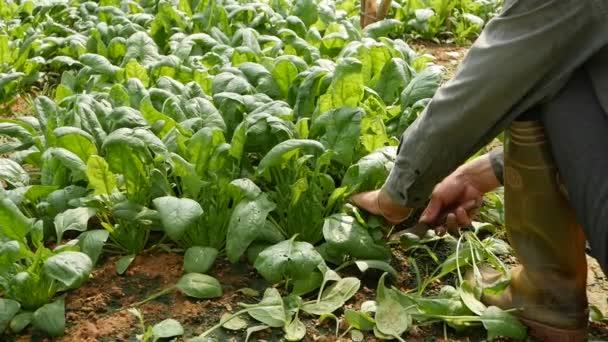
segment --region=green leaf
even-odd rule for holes
[[[70,230],[74,230],[82,232],[86,231],[88,226],[88,222],[90,218],[96,215],[97,211],[96,209],[87,207],[81,207],[73,209],[69,209],[57,215],[54,220],[55,229],[57,237],[57,241],[60,242],[62,241],[63,235],[66,231]]]
[[[286,323],[286,313],[281,296],[276,288],[267,288],[261,301],[257,304],[240,304],[248,310],[249,315],[258,321],[263,323],[271,327],[283,327]]]
[[[144,67],[150,66],[158,62],[160,58],[158,51],[158,47],[152,38],[145,32],[139,31],[130,36],[127,40],[127,49],[123,61],[124,65],[133,59],[137,60]]]
[[[323,291],[319,301],[308,302],[302,305],[302,310],[310,314],[321,315],[333,312],[343,306],[358,290],[360,286],[360,282],[358,278],[348,277],[339,280]]]
[[[499,336],[522,340],[527,336],[527,328],[514,316],[509,313],[504,311],[499,308],[494,306],[489,306],[480,317],[482,323],[488,332],[488,339],[491,340]]]
[[[78,244],[80,248],[80,251],[88,255],[92,261],[94,265],[96,264],[98,259],[102,252],[103,247],[109,236],[109,232],[104,229],[99,229],[95,230],[87,231],[79,235],[78,240],[79,240]]]
[[[405,307],[402,306],[393,290],[385,287],[384,282],[386,273],[380,278],[377,293],[377,310],[375,314],[376,327],[381,333],[397,337],[404,333],[412,324],[412,318]]]
[[[374,89],[382,98],[385,104],[390,105],[394,104],[399,98],[401,93],[406,85],[410,83],[412,76],[412,71],[408,64],[403,60],[399,58],[393,58],[385,64],[381,72],[380,77],[375,85]]]
[[[4,332],[8,326],[10,322],[20,309],[20,304],[16,301],[11,299],[5,298],[0,298],[0,333]]]
[[[4,236],[10,239],[22,241],[30,230],[31,230],[34,219],[27,218],[7,196],[4,190],[0,189],[0,237]]]
[[[204,299],[221,297],[223,293],[222,288],[218,280],[210,276],[197,273],[188,273],[181,277],[176,286],[180,291],[188,296],[201,299]]]
[[[332,82],[326,94],[322,95],[319,100],[318,107],[319,112],[323,113],[330,110],[344,106],[357,107],[362,99],[364,94],[364,84],[362,70],[362,63],[358,60],[352,57],[348,57],[340,60],[333,77]]]
[[[401,109],[404,110],[412,105],[421,99],[430,98],[434,95],[441,81],[441,68],[431,67],[424,70],[413,78],[410,83],[406,86],[401,95]]]
[[[402,29],[403,24],[401,21],[394,19],[385,19],[380,21],[375,22],[365,27],[364,31],[366,36],[377,39],[388,36],[392,34],[399,33]]]
[[[305,152],[320,155],[325,151],[325,147],[320,142],[309,139],[290,139],[275,146],[265,155],[258,165],[257,174],[264,174],[268,169],[282,165],[282,163],[294,156],[295,151],[305,150]]]
[[[483,289],[475,287],[470,281],[466,280],[461,283],[458,291],[463,302],[471,311],[478,315],[482,315],[486,311],[486,307],[480,300]]]
[[[49,304],[46,304],[34,312],[32,320],[33,326],[51,336],[60,336],[64,334],[65,324],[65,307],[64,298],[62,297],[57,300]]]
[[[131,254],[124,256],[119,259],[116,264],[116,270],[117,274],[121,275],[125,273],[128,268],[135,259],[136,255],[134,254]]]
[[[29,182],[29,175],[19,164],[12,160],[5,158],[0,158],[0,180],[3,180],[10,184],[14,187],[19,187],[26,186]]]
[[[306,326],[299,319],[297,313],[292,320],[284,327],[286,341],[300,341],[305,337],[306,333]]]
[[[358,148],[361,129],[361,122],[365,113],[361,108],[345,107],[341,107],[325,113],[314,119],[310,132],[310,137],[319,141],[328,149],[336,152],[334,159],[346,166],[351,166],[355,152]]]
[[[248,342],[251,335],[255,333],[256,332],[262,331],[271,328],[267,325],[257,325],[259,326],[254,326],[247,329],[247,332],[245,342]]]
[[[205,247],[195,246],[187,249],[184,256],[184,271],[187,273],[207,273],[211,268],[218,254],[218,250],[214,248],[210,247]]]
[[[224,313],[220,319],[220,323],[225,322],[222,325],[223,328],[231,330],[240,330],[245,329],[248,325],[247,321],[237,316],[237,317],[232,318],[228,321],[225,321],[229,318],[233,316],[233,315],[229,313]]]
[[[184,335],[184,330],[181,324],[177,321],[173,319],[166,319],[156,324],[152,328],[152,332],[154,337],[158,339],[165,338],[169,338]]]
[[[95,143],[94,137],[82,130],[75,127],[58,127],[54,132],[56,139],[56,145],[70,151],[78,156],[82,160],[86,162],[89,158],[89,157],[98,153]]]
[[[144,86],[148,87],[150,82],[147,70],[142,66],[135,59],[131,59],[125,66],[125,70],[126,78],[128,79],[132,78],[136,78],[140,80]]]
[[[304,24],[308,27],[315,23],[318,19],[318,6],[314,0],[295,0],[295,6],[293,10],[293,14],[301,19]]]
[[[272,71],[273,78],[279,87],[282,93],[284,98],[288,98],[289,90],[299,72],[297,66],[288,58],[284,57],[280,57],[275,60],[275,67]]]
[[[33,313],[31,312],[22,312],[18,314],[11,320],[10,325],[10,327],[11,331],[17,334],[19,333],[29,325],[32,321],[33,317]],[[2,331],[2,327],[0,324],[0,331]]]
[[[236,262],[249,246],[258,237],[265,226],[267,217],[270,212],[275,209],[276,205],[271,201],[266,194],[262,194],[254,199],[245,199],[238,204],[231,215],[228,227],[226,242],[226,254],[230,262]]]
[[[589,308],[590,311],[589,314],[591,321],[596,322],[600,322],[607,319],[606,318],[605,316],[602,312],[597,306],[593,305],[589,306]]]
[[[396,270],[388,263],[384,261],[376,260],[358,260],[354,263],[363,274],[370,268],[381,270],[388,273],[396,279],[398,278],[398,274]]]
[[[335,214],[325,219],[323,230],[323,234],[329,246],[329,248],[337,252],[352,256],[358,259],[371,259],[388,260],[390,257],[390,250],[383,246],[377,244],[366,229],[353,217],[345,214]]]
[[[110,76],[114,76],[121,70],[119,67],[115,66],[105,57],[98,54],[88,53],[80,56],[80,62],[85,65],[91,68],[95,72],[104,75]]]
[[[379,188],[384,182],[393,167],[396,153],[396,147],[391,146],[380,149],[362,158],[355,164],[349,167],[342,181],[342,186],[347,186],[352,191],[364,191]]]
[[[363,331],[372,331],[374,327],[375,323],[374,319],[366,313],[357,311],[350,309],[346,309],[344,313],[346,320],[350,326],[356,329]]]
[[[272,283],[277,283],[284,279],[302,279],[308,277],[317,267],[324,260],[321,256],[314,248],[314,246],[306,242],[296,242],[293,238],[269,247],[260,253],[255,262],[255,268],[266,280]]]
[[[290,294],[301,296],[309,293],[317,289],[322,285],[323,277],[320,272],[311,272],[309,276],[302,279],[298,279],[292,280],[293,288]]]
[[[101,157],[93,154],[88,160],[86,169],[86,173],[89,184],[94,190],[94,195],[103,195],[101,194],[109,195],[113,193],[117,186],[117,182],[116,175],[111,172],[108,163]]]
[[[52,256],[45,261],[44,266],[44,271],[49,277],[58,281],[68,288],[75,288],[79,286],[87,280],[93,267],[93,263],[87,254],[81,252],[67,251]]]
[[[167,234],[172,240],[177,241],[182,237],[186,230],[197,225],[199,219],[203,213],[203,210],[198,202],[187,198],[180,198],[168,196],[153,199],[153,202],[160,215],[160,218],[164,229]]]

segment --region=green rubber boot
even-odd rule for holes
[[[504,309],[521,308],[519,316],[529,328],[529,333],[543,341],[559,342],[564,341],[587,341],[588,304],[586,294],[586,279],[587,269],[585,251],[585,237],[564,194],[543,127],[538,121],[515,121],[508,131],[505,147],[505,172],[504,176],[505,216],[508,238],[521,265],[511,271],[512,282],[507,289],[497,296],[485,296],[481,299],[488,305],[494,305]],[[492,283],[501,276],[496,271],[482,270],[484,282]]]

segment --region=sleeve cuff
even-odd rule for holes
[[[495,175],[499,181],[501,185],[504,185],[504,151],[502,146],[491,151],[489,154],[490,161]]]

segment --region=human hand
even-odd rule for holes
[[[350,203],[360,208],[365,210],[374,215],[382,216],[391,224],[396,225],[406,220],[412,213],[413,209],[402,206],[394,202],[389,195],[380,190],[375,190],[373,191],[365,192],[354,195],[349,199]]]
[[[431,199],[420,219],[420,223],[435,224],[440,223],[440,226],[436,229],[438,234],[442,235],[447,231],[454,233],[461,227],[467,226],[471,224],[473,218],[477,213],[481,206],[484,194],[500,186],[500,182],[495,175],[491,163],[489,155],[487,154],[461,166],[436,186],[431,196]],[[445,216],[445,222],[442,221]]]

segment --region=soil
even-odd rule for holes
[[[117,275],[115,269],[118,257],[105,258],[94,271],[91,279],[82,287],[66,294],[66,335],[60,338],[49,339],[32,330],[19,337],[5,336],[5,341],[55,341],[59,342],[78,341],[90,342],[97,341],[135,341],[137,335],[142,333],[137,319],[126,310],[135,303],[146,299],[152,295],[175,284],[183,272],[181,255],[162,252],[139,255],[123,276]],[[220,318],[224,313],[237,311],[239,303],[253,303],[259,301],[259,297],[248,297],[238,289],[249,288],[261,293],[270,285],[260,278],[252,267],[244,263],[230,264],[221,258],[210,273],[222,283],[224,294],[220,299],[202,300],[188,298],[175,291],[150,301],[138,307],[143,315],[146,325],[150,326],[168,318],[177,319],[183,326],[185,331],[184,338],[195,337],[219,322]],[[414,327],[404,338],[408,341],[484,341],[487,335],[482,328],[474,328],[459,333],[438,323],[430,325]],[[308,328],[304,341],[351,341],[347,338],[335,338],[335,322],[329,320],[322,323],[311,317],[301,317]],[[363,283],[360,290],[345,307],[359,309],[363,301],[375,299],[375,289],[380,273],[370,272],[362,275],[353,269],[345,269],[344,273],[360,277]],[[406,257],[399,248],[394,248],[393,265],[400,275],[392,285],[403,290],[415,289],[416,281]],[[590,265],[590,299],[594,305],[606,305],[606,294],[608,282],[596,263]],[[220,328],[214,336],[220,341],[240,342],[245,340],[245,331],[231,331]],[[280,329],[267,329],[255,334],[250,341],[284,341]],[[608,340],[608,325],[593,323],[591,329],[593,340]],[[418,266],[423,275],[432,270],[434,265],[431,259],[416,254]],[[429,286],[429,293],[436,292],[442,285],[453,283],[453,279],[448,278]],[[443,259],[450,250],[441,243],[433,248]],[[340,319],[340,334],[347,328],[340,310],[336,314]],[[378,341],[373,335],[367,334],[364,341]]]

